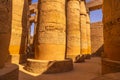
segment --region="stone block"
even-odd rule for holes
[[[73,61],[70,59],[63,60],[57,61],[58,60],[50,61],[44,60],[40,60],[28,59],[27,62],[26,66],[23,68],[26,70],[33,73],[38,73],[39,74],[43,73],[47,74],[52,73],[56,73],[65,72],[73,70]]]

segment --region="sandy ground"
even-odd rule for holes
[[[93,57],[92,59],[88,60],[87,59],[85,63],[74,63],[74,70],[69,72],[62,73],[52,74],[40,74],[42,75],[34,74],[30,73],[24,70],[22,65],[20,65],[20,67],[19,80],[92,80],[97,77],[101,75],[100,72],[101,74],[101,59],[97,57]]]

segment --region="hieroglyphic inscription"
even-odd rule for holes
[[[66,35],[65,30],[65,25],[64,24],[56,23],[41,23],[41,27],[39,28],[39,32],[38,43],[44,43],[57,44],[65,44],[65,40],[66,36],[64,35]]]

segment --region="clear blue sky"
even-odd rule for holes
[[[102,10],[100,8],[99,10],[91,11],[90,14],[91,23],[95,22],[102,21]],[[31,26],[32,32],[30,33],[33,33],[34,29],[33,31],[34,26],[33,28],[34,24],[32,24],[32,28]],[[35,2],[38,2],[38,0],[32,0],[33,4]],[[91,0],[86,0],[87,2]]]

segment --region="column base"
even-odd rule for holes
[[[17,65],[13,64],[7,64],[3,67],[5,68],[0,69],[0,80],[18,80],[19,69]]]
[[[91,55],[89,54],[85,54],[84,57],[85,55],[85,59],[91,59]]]
[[[73,70],[73,61],[70,59],[63,60],[59,61],[54,61],[40,60],[31,59],[27,59],[27,63],[25,67],[23,68],[26,70],[33,73],[42,74],[42,73],[45,74],[56,73],[67,72]]]
[[[84,55],[76,55],[78,56],[74,55],[67,55],[67,58],[71,58],[72,59],[74,63],[78,63],[85,62],[85,60]]]
[[[102,74],[112,73],[119,72],[120,72],[120,61],[114,61],[107,58],[103,58],[102,61]]]
[[[27,54],[10,54],[9,62],[16,64],[18,64],[25,63],[27,60]]]

